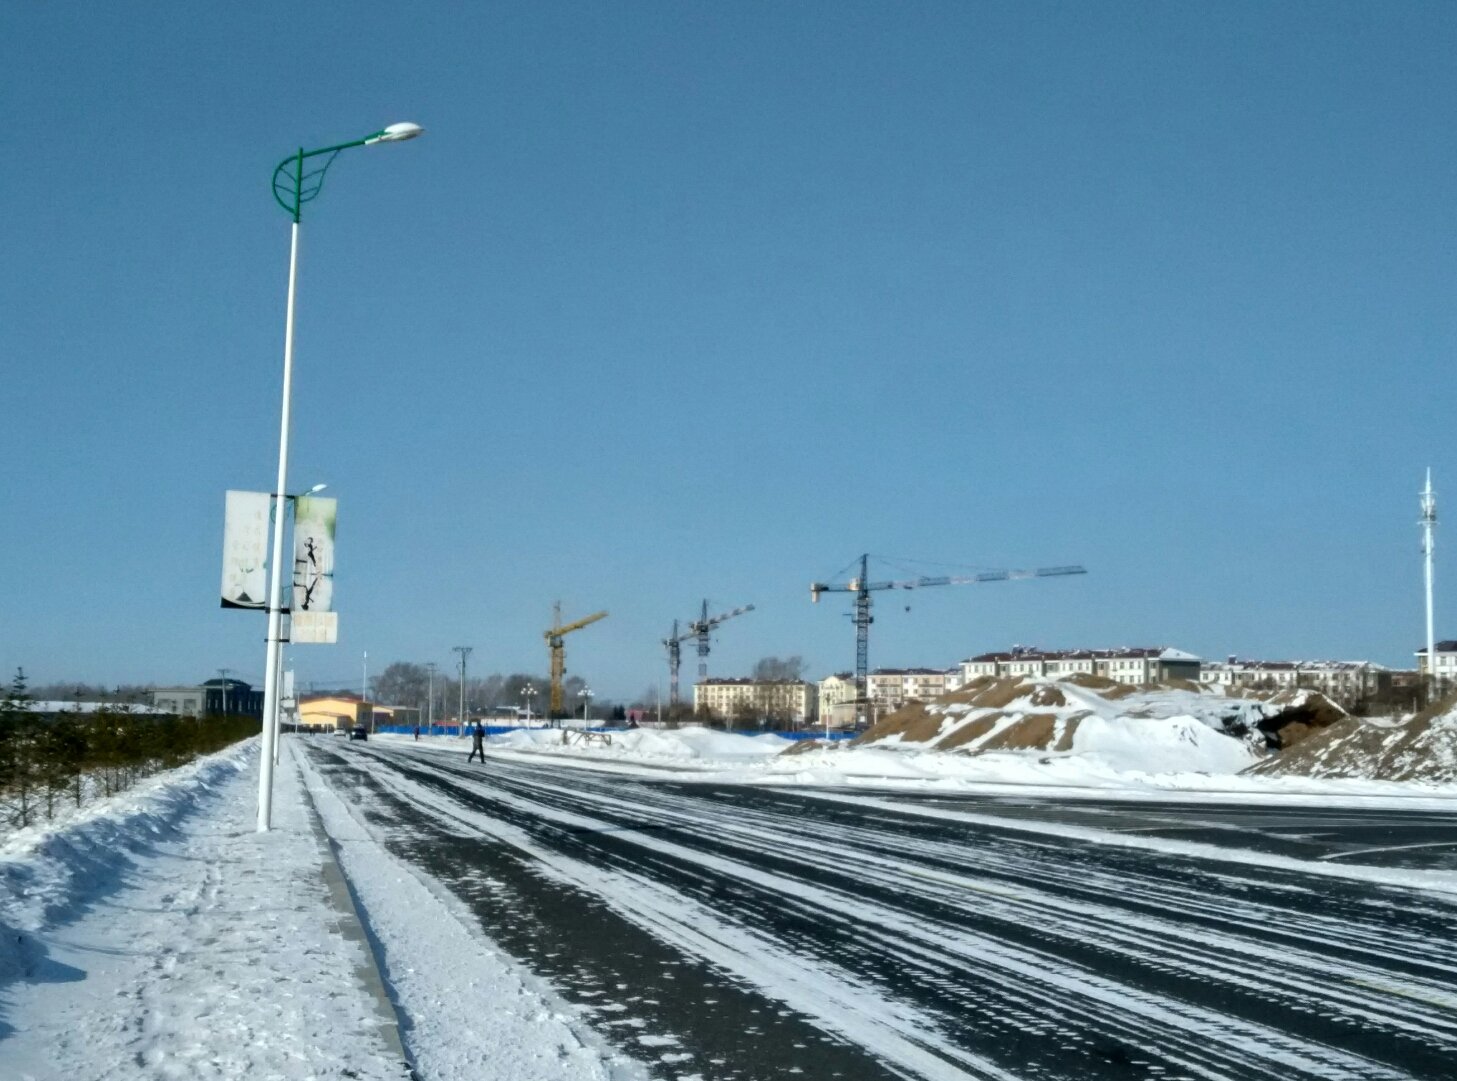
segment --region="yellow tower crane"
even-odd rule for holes
[[[602,611],[565,625],[561,624],[561,605],[558,601],[554,606],[553,626],[544,632],[550,651],[550,699],[548,716],[553,719],[563,714],[563,679],[565,672],[564,635],[585,627],[606,617],[608,612]]]

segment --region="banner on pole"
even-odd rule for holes
[[[338,614],[334,612],[294,611],[290,618],[290,640],[292,644],[336,644],[338,633]]]
[[[334,545],[337,508],[337,499],[324,497],[300,496],[295,499],[293,597],[291,609],[294,614],[308,612],[326,613],[332,611],[334,564]]]
[[[224,546],[221,587],[221,607],[238,608],[261,610],[266,608],[266,568],[271,499],[270,493],[227,490],[225,506]]]

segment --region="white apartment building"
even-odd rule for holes
[[[1169,647],[1063,650],[1051,651],[1013,646],[1012,651],[981,654],[960,663],[960,681],[961,685],[982,676],[1023,676],[1031,678],[1064,678],[1076,674],[1095,675],[1121,683],[1140,684],[1179,679],[1194,681],[1199,679],[1201,660],[1195,655]]]
[[[817,688],[818,708],[822,712],[844,703],[854,702],[856,690],[853,673],[845,672],[832,675],[818,682]]]
[[[805,681],[756,681],[748,679],[710,679],[694,684],[694,713],[709,712],[713,718],[727,720],[748,714],[759,720],[766,718],[787,720],[797,725],[807,724],[815,719],[817,708],[817,686]],[[854,682],[850,680],[852,698]]]
[[[1389,668],[1369,661],[1269,661],[1241,660],[1231,656],[1224,662],[1205,663],[1199,675],[1201,684],[1226,690],[1240,688],[1270,689],[1307,688],[1318,691],[1338,701],[1349,702],[1390,688],[1393,674]]]
[[[1451,684],[1457,681],[1457,640],[1444,640],[1435,642],[1434,652],[1435,663],[1431,670],[1439,683]],[[1425,645],[1416,651],[1418,677],[1425,678],[1428,672],[1428,668]]]
[[[906,702],[914,700],[923,701],[947,693],[947,673],[943,670],[924,668],[908,669],[878,669],[867,674],[867,697],[874,703],[878,714],[898,708]]]
[[[922,701],[940,696],[954,687],[958,670],[947,671],[927,668],[907,669],[878,669],[867,674],[867,696],[874,704],[877,715],[896,709],[908,701]],[[855,682],[853,673],[835,673],[818,683],[818,709],[822,714],[838,706],[855,702]]]

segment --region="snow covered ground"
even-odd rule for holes
[[[276,776],[274,830],[256,833],[257,741],[249,741],[98,804],[58,828],[26,830],[0,846],[0,1076],[7,1081],[99,1081],[104,1078],[399,1079],[409,1075],[380,1026],[381,1009],[357,971],[373,965],[364,943],[345,936],[321,875],[328,855],[311,825],[304,770],[290,752]],[[419,970],[391,974],[395,994],[408,1008],[432,1078],[502,1081],[554,1077],[592,1081],[640,1076],[630,1064],[606,1052],[517,967],[471,937],[442,901],[350,829],[349,812],[322,789],[317,808],[338,842],[353,885],[366,903],[375,936],[398,934],[407,924]]]
[[[560,731],[541,729],[516,731],[489,741],[494,754],[549,755],[558,760],[638,772],[677,768],[727,783],[940,789],[967,793],[1001,791],[1012,785],[1031,792],[1100,798],[1246,800],[1253,796],[1279,800],[1323,802],[1340,799],[1374,807],[1388,802],[1404,806],[1431,799],[1434,807],[1448,807],[1457,796],[1457,784],[1422,784],[1292,776],[1251,776],[1238,773],[1257,759],[1244,745],[1192,718],[1176,716],[1167,718],[1089,717],[1079,724],[1069,753],[989,752],[973,755],[946,753],[911,745],[850,746],[842,742],[805,746],[775,735],[748,735],[691,727],[674,730],[638,729],[613,733],[611,744],[563,743]],[[468,741],[439,736],[430,745],[467,751]],[[409,737],[383,736],[385,740],[408,743]]]
[[[0,1078],[86,1080],[106,1078],[403,1078],[408,1073],[380,1020],[392,1013],[368,988],[372,958],[330,896],[322,874],[337,857],[386,959],[388,991],[411,1026],[404,1036],[418,1074],[431,1079],[621,1081],[649,1076],[647,1066],[602,1043],[575,1010],[472,927],[449,892],[391,856],[310,762],[287,741],[277,779],[275,830],[261,835],[254,831],[257,744],[253,740],[158,778],[52,826],[23,831],[0,844]],[[560,731],[521,731],[492,739],[494,756],[662,776],[665,770],[717,783],[1002,792],[1009,785],[1069,795],[1223,801],[1266,799],[1296,802],[1451,807],[1457,787],[1234,774],[1244,756],[1201,756],[1178,722],[1144,719],[1156,732],[1096,717],[1082,725],[1079,753],[955,755],[907,747],[812,746],[790,755],[791,740],[694,729],[614,732],[611,743],[563,744]],[[467,754],[468,740],[385,736],[384,742]],[[1191,758],[1224,769],[1180,770]],[[315,814],[334,842],[331,848],[315,830]]]

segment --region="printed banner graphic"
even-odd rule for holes
[[[240,608],[261,610],[266,608],[266,567],[271,500],[270,493],[228,490],[226,494],[223,561],[221,587],[221,606],[225,608]]]
[[[334,549],[337,503],[335,498],[300,496],[295,499],[293,594],[291,610],[295,612],[332,612]]]

